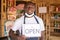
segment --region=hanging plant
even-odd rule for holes
[[[24,12],[24,10],[17,10],[17,13],[20,14]]]

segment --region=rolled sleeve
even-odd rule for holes
[[[16,20],[12,28],[10,28],[14,31],[16,31],[20,29],[21,25],[21,21],[17,20]]]

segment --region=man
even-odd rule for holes
[[[28,24],[26,25],[30,24],[39,24],[40,26],[41,31],[40,29],[41,34],[40,32],[41,37],[40,35],[41,40],[44,40],[44,36],[43,33],[45,29],[44,30],[44,25],[42,19],[38,17],[34,14],[35,10],[35,6],[36,8],[35,3],[29,2],[25,5],[25,12],[24,16],[23,16],[15,21],[15,23],[13,27],[12,28],[12,29],[9,34],[10,34],[10,36],[17,38],[19,40],[38,40],[38,37],[26,37],[26,35],[23,35],[22,30],[23,24]],[[14,32],[15,31],[16,31],[19,30],[19,34],[20,32],[19,36],[15,35]],[[34,26],[35,26],[36,25],[34,25]],[[32,36],[32,35],[31,34],[31,36]]]

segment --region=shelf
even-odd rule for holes
[[[60,29],[59,27],[51,27],[51,29]]]
[[[60,6],[60,4],[55,3],[57,4],[54,3],[49,5],[56,6]]]
[[[59,36],[60,38],[60,33],[55,32],[51,32],[51,35],[55,36]]]
[[[60,19],[53,19],[56,21],[60,21]]]
[[[51,17],[51,21],[54,21],[52,20],[56,21],[60,21],[60,17],[57,18]]]
[[[60,29],[59,27],[54,27],[54,29]]]
[[[60,13],[60,11],[52,11],[54,12],[50,12],[55,14]]]

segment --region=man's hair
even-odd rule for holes
[[[24,1],[17,1],[16,4],[16,6],[20,4],[26,4],[26,2]]]
[[[28,1],[27,3],[26,1],[25,8],[29,5],[37,6],[35,5],[36,4],[30,1]]]

